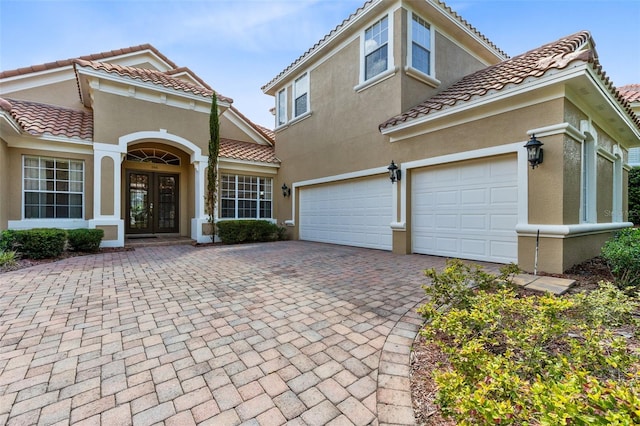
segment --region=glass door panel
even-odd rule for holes
[[[134,234],[179,233],[178,175],[152,172],[128,171],[127,176],[127,208],[126,233]]]
[[[151,186],[151,174],[142,172],[128,172],[127,224],[127,233],[152,233],[152,227],[151,218],[152,210],[151,212],[152,203],[150,194]]]

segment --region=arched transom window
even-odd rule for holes
[[[151,148],[141,148],[139,149],[133,149],[127,153],[127,160],[129,161],[175,165],[180,165],[180,158],[174,154],[161,149]]]

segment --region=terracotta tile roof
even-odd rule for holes
[[[260,125],[257,125],[262,131],[271,141],[273,143],[275,143],[275,132],[272,130]]]
[[[623,98],[628,102],[632,103],[635,102],[640,102],[640,84],[629,84],[631,85],[626,85],[618,88],[618,91]]]
[[[0,103],[0,107],[11,115],[23,130],[29,134],[38,136],[43,135],[48,135],[87,140],[92,140],[93,134],[93,117],[92,112],[88,111],[75,110],[52,105],[45,104],[28,101],[11,99],[3,99]]]
[[[79,66],[118,75],[124,77],[135,79],[173,89],[191,93],[205,97],[211,97],[214,91],[209,88],[190,83],[179,78],[173,77],[167,73],[149,69],[139,68],[86,60],[80,59],[73,60],[75,66]],[[233,99],[220,95],[218,92],[217,96],[219,101],[228,103],[232,103]]]
[[[37,65],[11,70],[4,71],[0,72],[0,79],[7,78],[20,75],[49,70],[66,66],[71,66],[75,59],[89,60],[90,61],[99,60],[136,52],[147,50],[151,50],[170,66],[177,69],[177,65],[162,54],[150,44],[143,44],[141,45],[98,53],[82,56],[78,58],[73,58]]]
[[[208,84],[193,72],[187,67],[178,67],[180,68],[175,68],[171,70],[166,71],[167,76],[168,75],[174,75],[184,73],[188,74],[201,84],[204,87],[208,89],[213,90]]]
[[[312,53],[320,48],[327,43],[330,39],[350,22],[367,11],[377,1],[373,0],[368,0],[354,12],[309,49],[292,63],[288,66],[275,77],[261,88],[263,91],[272,84],[301,62]],[[499,48],[484,35],[454,11],[441,0],[435,0],[436,5],[452,17],[470,30],[504,57],[508,58],[509,56]]]
[[[508,86],[518,85],[533,78],[539,78],[552,69],[564,69],[574,62],[579,61],[590,63],[613,95],[617,98],[628,112],[634,117],[628,103],[619,95],[599,64],[591,35],[588,31],[582,31],[561,39],[466,76],[443,91],[401,114],[391,118],[379,126],[380,131],[427,115],[501,90]],[[640,120],[635,120],[637,124],[640,128]]]
[[[274,148],[270,145],[261,145],[256,143],[246,142],[223,138],[221,138],[220,143],[219,157],[241,160],[279,164],[280,160],[276,157]]]

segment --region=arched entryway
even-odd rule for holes
[[[181,174],[183,174],[184,153],[176,152],[174,148],[152,143],[146,143],[141,145],[132,145],[128,147],[128,151],[124,162],[124,184],[125,232],[127,236],[147,236],[159,234],[174,234],[179,235],[181,230],[181,203],[180,192]],[[187,230],[183,228],[182,233],[188,235]]]

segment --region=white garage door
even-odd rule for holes
[[[391,250],[392,246],[392,232],[390,226],[392,219],[392,185],[388,178],[374,178],[376,179],[357,180],[300,189],[299,215],[300,219],[300,239],[305,240],[380,249]]]
[[[517,262],[517,237],[515,229],[517,222],[517,165],[515,156],[502,156],[500,157],[437,166],[413,173],[412,184],[412,248],[414,253],[430,254],[443,256],[502,263]]]

